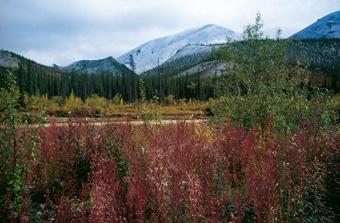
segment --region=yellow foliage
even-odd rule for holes
[[[48,98],[47,95],[37,96],[33,96],[29,97],[26,95],[25,94],[24,101],[24,102],[27,108],[32,111],[44,111],[48,110],[49,104],[51,103]]]
[[[98,95],[94,95],[92,96],[87,98],[85,102],[85,108],[87,111],[91,111],[93,113],[98,113],[103,114],[108,106],[108,102],[106,98],[97,96]]]
[[[206,139],[208,144],[210,144],[212,141],[212,133],[211,129],[207,126],[203,126],[200,124],[195,124],[195,135],[198,137],[202,137],[203,135]]]
[[[169,95],[165,97],[164,100],[164,104],[167,105],[172,105],[176,104],[176,102],[173,95]]]
[[[70,96],[66,98],[63,107],[63,111],[67,113],[73,112],[76,113],[81,113],[83,111],[84,105],[82,101],[79,97],[74,96],[73,91]]]
[[[185,99],[179,99],[178,104],[172,95],[167,96],[165,102],[160,104],[150,101],[146,101],[141,104],[139,103],[123,103],[121,96],[117,95],[111,100],[95,95],[88,98],[84,102],[78,97],[71,93],[71,95],[64,99],[59,96],[55,96],[50,99],[48,99],[47,95],[39,96],[25,96],[24,101],[29,111],[34,111],[43,110],[50,114],[61,113],[74,113],[76,114],[88,112],[94,115],[98,114],[111,117],[114,116],[122,116],[131,115],[131,117],[154,119],[161,118],[161,116],[175,116],[198,117],[202,117],[207,109],[211,104],[216,103],[216,100],[211,100],[205,102],[193,100],[188,101]]]

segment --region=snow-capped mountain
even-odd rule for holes
[[[340,38],[340,10],[325,16],[318,20],[314,23],[295,34],[290,38],[299,39],[323,39]]]
[[[151,69],[163,63],[176,54],[181,49],[188,45],[205,45],[227,43],[231,41],[239,40],[241,39],[240,35],[229,29],[214,24],[210,24],[202,27],[196,28],[181,32],[177,34],[156,39],[148,42],[117,58],[119,62],[131,68],[132,60],[135,65],[135,72],[139,74],[143,72]]]
[[[105,73],[116,74],[121,73],[130,72],[128,68],[118,62],[112,57],[107,57],[107,58],[96,60],[83,60],[72,63],[72,64],[65,67],[59,67],[59,70],[60,69],[67,72],[71,72],[71,71],[84,73],[91,74],[96,74]]]

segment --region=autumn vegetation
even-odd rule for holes
[[[85,101],[72,94],[64,98],[41,96],[23,98],[26,106],[20,105],[20,94],[15,77],[11,72],[1,73],[2,81],[0,91],[1,110],[0,135],[0,222],[247,222],[340,222],[339,165],[339,120],[336,100],[331,91],[313,86],[309,83],[309,74],[304,61],[294,64],[290,63],[285,55],[286,43],[279,40],[262,41],[261,20],[258,16],[254,25],[246,27],[243,44],[220,49],[217,53],[228,63],[235,65],[234,72],[218,80],[224,95],[209,102],[180,101],[170,97],[164,101],[150,101],[142,96],[133,104],[124,104],[120,98],[114,101],[97,96],[88,97]],[[95,126],[80,114],[99,114],[105,117],[121,106],[127,111],[129,106],[142,114],[156,114],[171,108],[176,111],[209,110],[211,122],[196,124],[182,119],[175,124],[163,125],[131,125],[128,119],[125,123]],[[41,124],[45,122],[46,113],[52,115],[60,112],[76,114],[68,116],[68,125],[58,126],[55,118],[51,117],[49,127],[31,128],[30,119],[32,110],[36,116],[35,123]]]

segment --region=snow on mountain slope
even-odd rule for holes
[[[206,45],[213,44],[226,43],[232,41],[241,39],[240,35],[231,30],[217,25],[210,24],[202,27],[192,29],[170,36],[168,36],[152,40],[140,46],[121,56],[116,59],[120,62],[131,68],[130,66],[132,59],[136,66],[136,73],[140,74],[145,71],[149,70],[164,62],[176,54],[177,51],[188,45]]]
[[[211,61],[207,61],[199,64],[183,71],[179,74],[177,75],[182,76],[189,75],[194,75],[198,73],[199,71],[200,77],[208,77],[219,76],[226,73],[227,71],[227,64],[222,61],[217,60],[213,60]]]
[[[336,12],[330,14],[318,20],[314,23],[302,30],[292,36],[291,38],[298,39],[323,39],[340,38],[340,11],[336,11]]]
[[[171,61],[184,57],[188,55],[195,55],[200,54],[211,53],[213,47],[210,45],[188,45],[179,50],[171,57],[165,62],[167,62]]]
[[[114,74],[127,72],[129,73],[130,72],[127,67],[117,62],[114,58],[110,57],[105,58],[97,60],[83,60],[72,63],[72,64],[65,67],[58,67],[61,69],[68,72],[72,71],[90,74],[110,73]]]

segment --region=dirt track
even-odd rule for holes
[[[162,125],[175,124],[179,122],[184,121],[187,123],[204,123],[208,121],[205,119],[195,119],[181,120],[177,119],[163,120],[151,120],[147,121],[137,120],[125,121],[121,119],[107,119],[100,121],[96,121],[89,119],[91,120],[87,120],[87,124],[94,126],[101,126],[113,124],[125,124],[129,123],[132,125],[141,125],[145,124],[152,125]],[[61,120],[56,119],[55,126],[60,127],[68,126],[70,124],[65,120],[67,119]],[[30,124],[29,127],[32,128],[40,128],[38,127],[47,128],[49,127],[53,124],[49,123],[44,123],[46,124]],[[77,121],[75,121],[71,123],[74,126],[78,125],[83,122]],[[20,126],[23,127],[27,127],[24,125]]]

